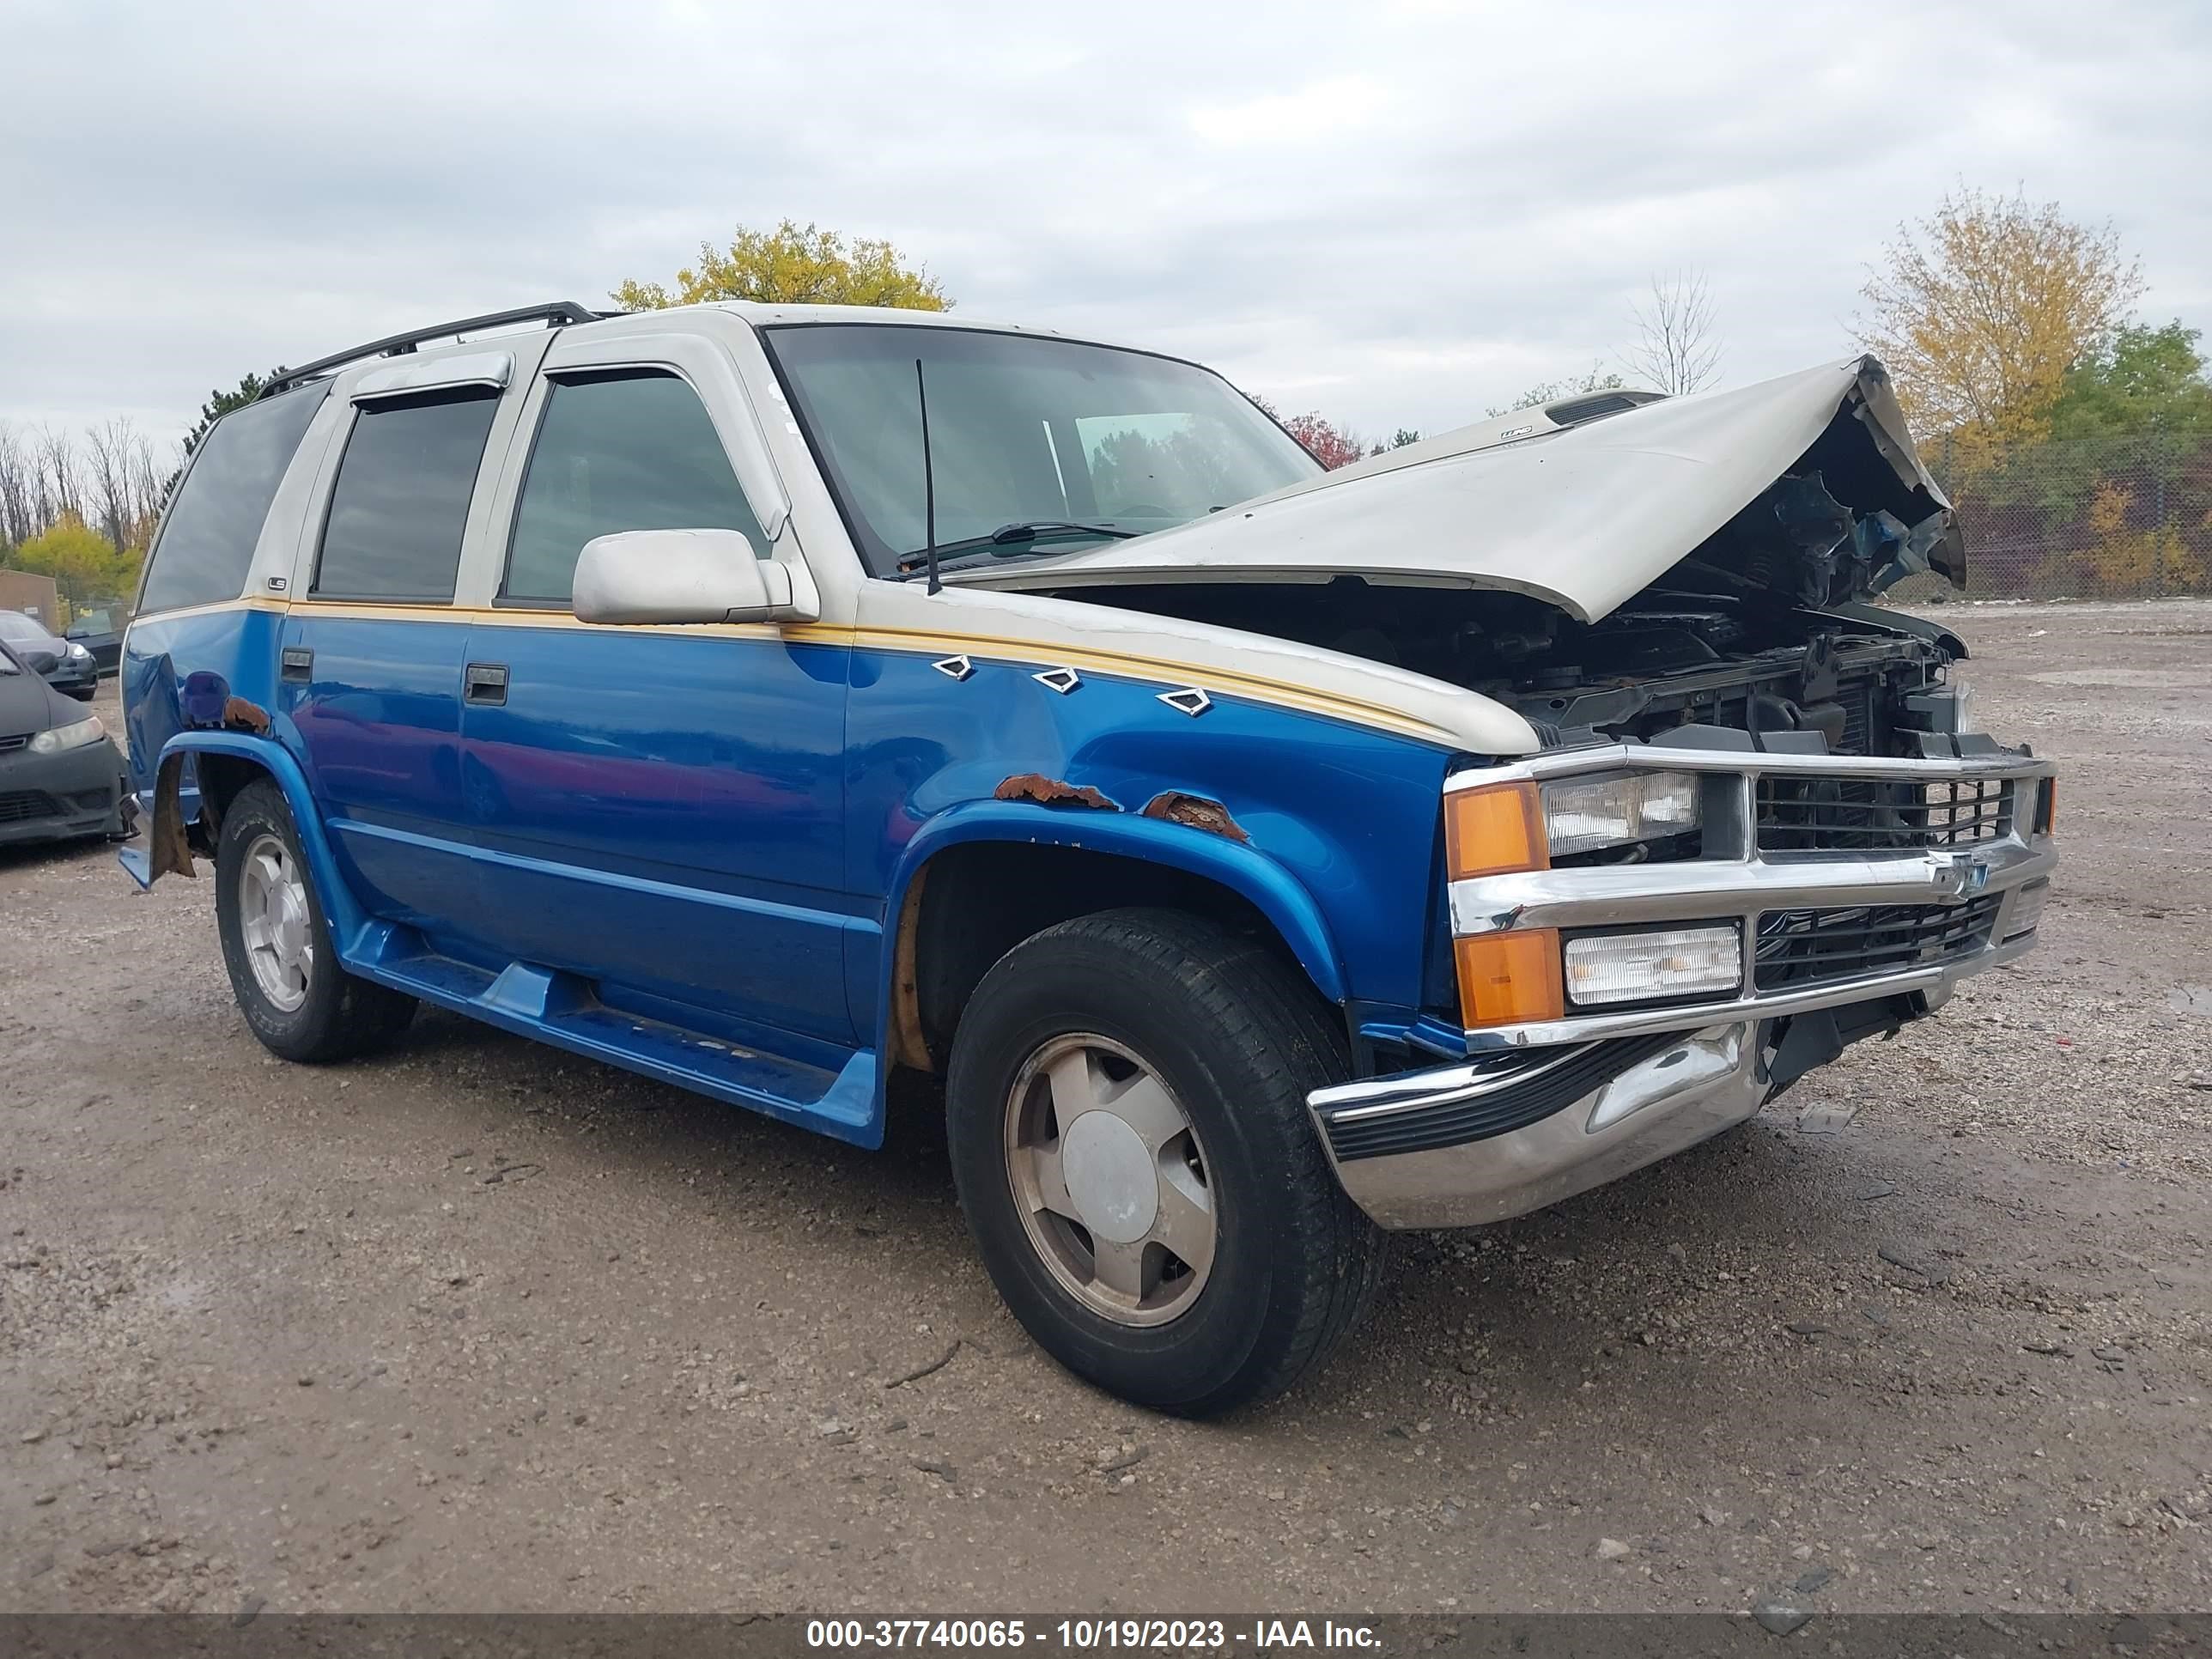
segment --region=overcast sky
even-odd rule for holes
[[[712,0],[448,0],[442,4],[0,0],[1,418],[72,424],[121,412],[168,438],[215,385],[408,326],[554,296],[597,302],[623,276],[667,278],[704,238],[787,216],[893,240],[943,281],[963,311],[1153,345],[1210,362],[1290,412],[1315,407],[1371,436],[1463,423],[1538,380],[1616,361],[1633,338],[1632,305],[1655,270],[1700,270],[1711,282],[1731,384],[1842,355],[1864,268],[1894,228],[1960,180],[2058,199],[2076,217],[2112,220],[2144,263],[2147,317],[2212,324],[2212,6],[2179,3],[1741,4],[1168,3],[726,4]]]

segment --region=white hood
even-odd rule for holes
[[[1739,389],[1659,399],[1564,427],[1537,410],[1426,440],[1173,529],[1105,547],[948,574],[947,585],[1036,590],[1158,582],[1326,581],[1346,573],[1382,583],[1505,589],[1549,602],[1585,623],[1604,617],[1698,548],[1787,473],[1819,471],[1826,492],[1859,519],[1885,513],[1929,566],[1963,584],[1964,551],[1945,498],[1916,453],[1886,371],[1873,357],[1856,357]]]

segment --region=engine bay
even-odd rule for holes
[[[1059,596],[1259,633],[1391,665],[1479,692],[1522,714],[1548,747],[1604,740],[1650,741],[1685,726],[1724,727],[1765,740],[1778,733],[1816,734],[1825,752],[1877,756],[1919,752],[1899,732],[1926,728],[1905,700],[1942,690],[1948,664],[1967,654],[1958,637],[1939,625],[1867,603],[1861,596],[1906,570],[1927,568],[1923,545],[1941,527],[1933,521],[1910,532],[1887,511],[1856,515],[1834,501],[1817,471],[1784,477],[1687,557],[1619,609],[1589,623],[1540,599],[1504,591],[1406,584],[1347,574],[1324,582],[1192,581],[1068,589]]]

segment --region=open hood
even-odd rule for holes
[[[1965,550],[1948,501],[1917,454],[1885,368],[1864,356],[1741,388],[1672,398],[1632,393],[1585,398],[1485,422],[1383,454],[1176,528],[1090,550],[949,574],[947,585],[1036,590],[1147,583],[1325,582],[1346,574],[1383,585],[1474,587],[1520,592],[1555,605],[1579,622],[1594,623],[1693,555],[1705,578],[1819,606],[1856,600],[1914,571],[1933,568],[1964,586]]]

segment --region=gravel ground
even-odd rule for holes
[[[279,1065],[246,1033],[223,978],[205,878],[136,896],[104,848],[0,853],[0,1608],[17,1609],[702,1609],[1018,1611],[1739,1609],[1779,1589],[1820,1609],[2211,1609],[2212,1198],[2212,605],[1957,608],[1990,724],[2068,763],[2060,815],[2068,862],[2036,956],[1971,984],[1940,1018],[1814,1075],[1745,1132],[1541,1215],[1482,1233],[1408,1236],[1378,1316],[1319,1382],[1269,1410],[1212,1426],[1151,1419],[1074,1383],[1027,1345],[970,1256],[927,1101],[902,1103],[887,1153],[870,1156],[447,1017],[425,1013],[396,1054],[331,1071]]]

